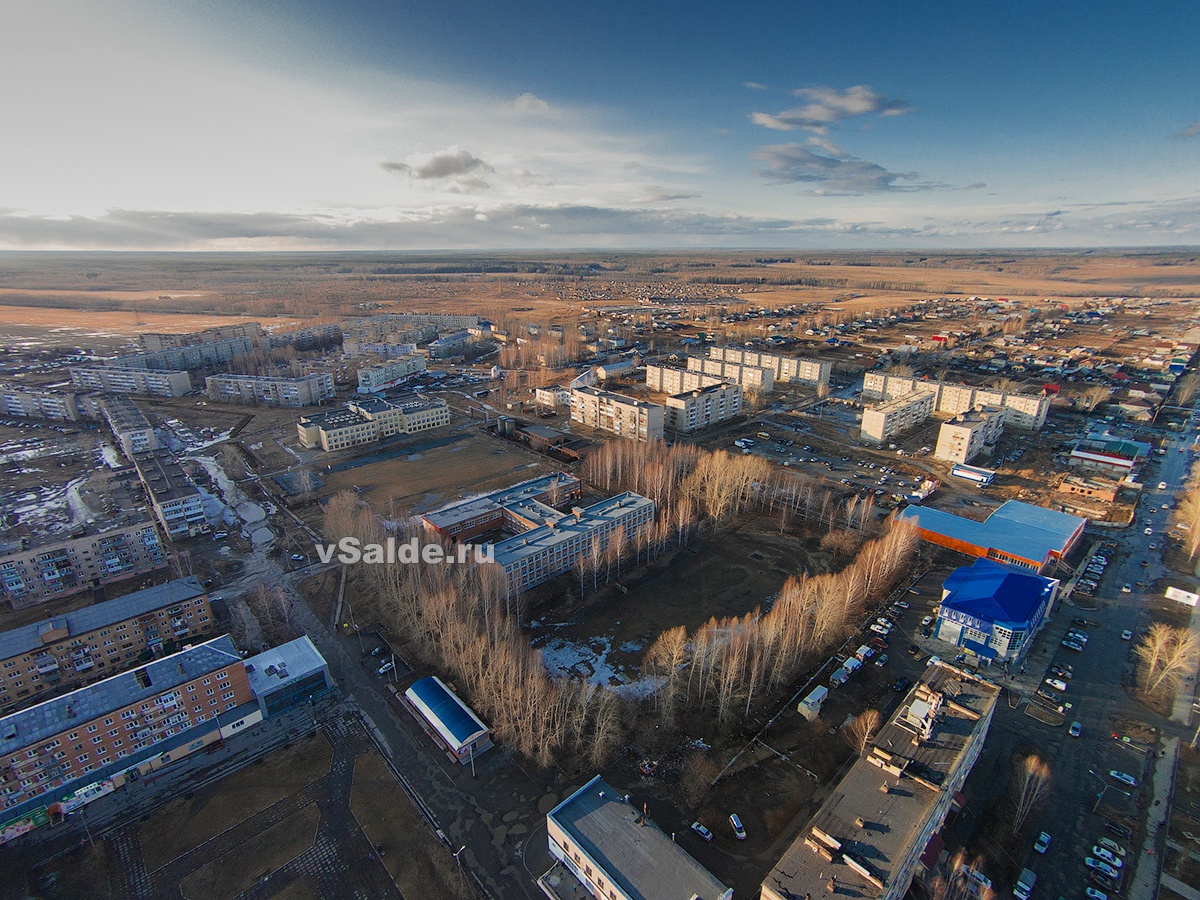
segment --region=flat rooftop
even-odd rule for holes
[[[256,698],[298,681],[326,667],[326,661],[309,638],[304,636],[245,659],[245,664],[249,685]]]
[[[44,646],[41,636],[44,632],[66,629],[68,636],[77,636],[162,608],[203,596],[206,592],[197,578],[191,576],[134,592],[127,595],[0,633],[0,660],[39,650]]]
[[[423,520],[437,529],[445,528],[458,522],[496,511],[507,505],[517,504],[527,500],[534,500],[541,496],[552,492],[557,484],[560,489],[564,499],[579,486],[579,479],[565,473],[554,473],[533,479],[496,491],[440,508],[424,514]]]
[[[871,753],[890,767],[892,772],[873,763],[870,756],[857,760],[763,882],[763,898],[823,897],[829,878],[836,877],[841,896],[877,897],[881,892],[879,887],[836,853],[831,863],[806,843],[820,833],[840,843],[841,851],[862,865],[881,883],[888,886],[893,875],[908,876],[894,871],[907,857],[942,792],[941,783],[949,782],[964,762],[963,752],[976,729],[987,719],[999,696],[998,687],[944,663],[936,663],[928,668],[873,743]],[[916,742],[917,720],[934,722],[927,739]],[[891,788],[886,794],[881,789],[886,783]]]
[[[620,405],[642,408],[648,408],[655,405],[646,401],[634,397],[597,388],[587,386],[575,388],[576,391],[597,397],[608,402]]]
[[[730,890],[699,864],[652,822],[641,823],[641,813],[623,799],[623,795],[597,776],[550,812],[547,816],[628,895],[636,900],[658,900],[666,898],[717,900],[730,894]]]
[[[140,476],[147,489],[159,503],[197,494],[198,490],[172,453],[166,450],[156,450],[135,454],[134,462]]]
[[[302,425],[310,425],[327,430],[332,430],[358,424],[366,424],[369,420],[358,412],[350,409],[339,409],[303,416],[300,421]]]
[[[154,696],[223,667],[241,663],[241,658],[229,635],[216,638],[33,706],[13,713],[0,720],[0,756],[5,756],[52,737],[74,725],[85,723],[97,717]],[[144,673],[145,687],[139,677],[139,673]]]
[[[626,492],[606,499],[581,510],[580,515],[564,515],[553,525],[544,525],[497,542],[493,546],[494,561],[501,566],[508,566],[528,555],[544,551],[581,534],[585,535],[610,520],[617,519],[632,508],[648,506],[653,510],[653,501],[636,493]]]
[[[1009,555],[1037,562],[1043,562],[1051,552],[1063,553],[1074,535],[1086,524],[1087,519],[1011,499],[995,510],[982,522],[919,505],[910,505],[900,512],[900,519],[917,522],[920,528],[960,540],[979,547],[995,549]]]

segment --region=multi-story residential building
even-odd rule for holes
[[[773,369],[748,365],[711,358],[691,357],[687,358],[687,369],[717,377],[724,381],[740,384],[746,392],[769,393],[774,389],[775,378]]]
[[[399,357],[386,362],[361,367],[358,371],[358,393],[365,394],[380,392],[401,384],[411,379],[426,369],[425,357],[413,355]]]
[[[761,884],[761,900],[791,900],[829,896],[833,884],[840,895],[902,900],[916,877],[932,877],[938,864],[941,829],[983,747],[1001,689],[990,682],[941,662],[929,666],[891,719],[879,731],[866,754],[857,760],[834,788],[820,808]]]
[[[895,375],[878,372],[869,372],[864,375],[862,395],[864,400],[878,399],[888,400],[907,395],[915,391],[931,392],[935,398],[935,412],[955,415],[969,411],[981,406],[999,406],[1006,410],[1006,426],[1024,430],[1039,430],[1044,426],[1050,405],[1050,398],[1043,394],[1025,394],[999,391],[960,384],[951,384],[928,380],[913,376]]]
[[[173,455],[166,449],[137,454],[132,458],[156,516],[169,538],[191,537],[208,532],[210,527],[203,508],[203,498],[196,486]]]
[[[294,408],[320,404],[334,398],[333,376],[324,372],[315,372],[299,378],[226,374],[208,376],[205,380],[206,390],[210,399],[226,402],[270,405]]]
[[[0,413],[7,416],[67,421],[78,421],[81,417],[74,393],[40,388],[4,384],[0,386]]]
[[[860,435],[863,440],[880,444],[922,423],[931,416],[934,405],[934,395],[930,392],[919,391],[865,408],[862,417]]]
[[[436,330],[431,326],[421,331],[406,332],[402,335],[396,335],[397,341],[374,341],[358,337],[347,336],[343,338],[342,353],[347,357],[368,356],[366,355],[388,358],[417,355],[417,343],[426,341],[436,335]]]
[[[995,446],[1002,435],[1007,411],[1000,407],[985,407],[958,415],[941,425],[934,455],[936,459],[956,463],[968,463],[987,448]]]
[[[669,396],[665,401],[665,427],[669,430],[685,433],[697,430],[733,418],[741,413],[743,400],[742,386],[735,384],[719,383]]]
[[[113,366],[76,366],[69,368],[72,386],[80,390],[98,391],[127,394],[143,394],[165,397],[180,397],[191,391],[191,379],[187,371],[150,370],[125,368]]]
[[[112,366],[131,369],[170,370],[195,370],[227,363],[239,356],[253,352],[256,340],[245,336],[220,339],[120,357],[112,361]]]
[[[429,343],[428,348],[430,355],[436,358],[444,358],[456,355],[465,350],[467,346],[473,342],[470,332],[465,330],[450,332]]]
[[[228,636],[222,636],[0,718],[0,809],[14,817],[36,804],[47,805],[86,783],[96,781],[117,771],[127,771],[170,746],[173,739],[197,729],[232,724],[252,712],[254,722],[262,718],[251,691],[242,658]]]
[[[44,693],[61,691],[127,669],[149,652],[156,655],[211,632],[215,625],[207,593],[197,578],[189,576],[0,633],[0,709],[8,710],[30,702]]]
[[[285,331],[272,331],[259,341],[259,345],[271,349],[283,347],[293,347],[298,350],[323,350],[332,348],[341,344],[343,339],[341,324],[334,322]]]
[[[395,399],[369,398],[352,401],[347,408],[303,417],[297,425],[300,444],[307,448],[321,447],[325,451],[339,450],[376,441],[397,434],[414,434],[450,424],[449,406],[442,399],[410,396]]]
[[[113,435],[126,457],[132,460],[136,454],[149,452],[158,449],[159,445],[155,431],[146,418],[133,402],[126,397],[118,395],[104,399],[101,404],[102,414]]]
[[[705,388],[715,384],[729,383],[718,376],[705,374],[700,371],[671,366],[657,365],[646,366],[646,385],[652,390],[672,395]]]
[[[631,900],[635,898],[699,898],[703,900],[731,900],[734,893],[700,865],[624,796],[597,776],[549,812],[546,821],[550,854],[555,862],[552,868],[538,879],[538,884],[551,900],[574,900],[580,896],[580,886],[596,900]]]
[[[422,518],[424,527],[440,538],[461,542],[505,528],[524,530],[529,527],[530,516],[524,511],[524,505],[533,502],[556,509],[583,496],[581,480],[575,476],[560,472],[522,482],[512,486],[467,500],[448,505],[424,514]]]
[[[217,326],[197,332],[175,334],[157,333],[144,333],[139,336],[139,344],[144,351],[155,352],[216,341],[244,338],[256,341],[264,335],[259,322],[247,322],[234,324]]]
[[[664,407],[645,401],[592,387],[581,387],[573,390],[571,400],[571,420],[587,426],[639,442],[647,442],[662,439],[664,426]]]
[[[832,366],[831,362],[808,358],[797,358],[734,347],[722,347],[710,346],[709,351],[709,358],[748,366],[770,369],[775,382],[808,384],[819,387],[828,385],[830,378]]]
[[[535,402],[540,406],[550,410],[567,409],[570,405],[571,390],[565,386],[555,386],[535,389]]]
[[[165,567],[170,561],[153,521],[143,520],[79,537],[37,543],[34,547],[27,538],[20,547],[0,552],[0,589],[15,609],[19,609],[139,575]]]

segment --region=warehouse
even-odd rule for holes
[[[472,764],[475,757],[493,746],[488,729],[469,707],[435,675],[417,680],[404,694],[405,704],[433,740],[446,749],[463,765]]]

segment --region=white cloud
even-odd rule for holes
[[[1181,138],[1188,138],[1200,136],[1200,120],[1198,120],[1178,133],[1174,136]]]
[[[550,111],[550,104],[545,100],[530,92],[524,92],[517,97],[512,103],[512,108],[521,113],[546,113]]]
[[[830,127],[850,118],[873,114],[884,116],[899,116],[911,111],[912,107],[904,101],[886,98],[866,85],[858,85],[842,90],[830,87],[803,88],[794,90],[793,95],[809,101],[802,106],[784,110],[776,114],[753,112],[750,121],[761,126],[776,130],[792,130],[800,128],[824,135]]]

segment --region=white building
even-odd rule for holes
[[[159,444],[153,427],[133,402],[126,397],[118,395],[104,399],[101,408],[103,417],[126,457],[132,460],[136,454],[158,449]]]
[[[0,412],[7,416],[68,421],[76,421],[81,417],[74,393],[6,384],[0,386]]]
[[[134,457],[134,463],[142,483],[146,490],[155,514],[169,538],[192,537],[208,532],[210,527],[203,508],[203,496],[170,451],[158,450],[139,454]]]
[[[553,410],[570,407],[571,390],[565,387],[555,386],[535,389],[535,402],[540,406]]]
[[[582,387],[573,390],[571,398],[571,420],[601,431],[606,431],[631,440],[646,442],[662,439],[664,426],[664,408],[656,404],[592,387]]]
[[[665,427],[676,432],[691,432],[732,418],[742,413],[743,391],[740,385],[725,383],[717,383],[706,387],[680,393],[667,398],[665,402]]]
[[[919,391],[865,408],[863,412],[860,435],[863,440],[880,444],[922,423],[932,415],[934,404],[934,396],[931,392]]]
[[[990,406],[961,414],[941,424],[934,455],[936,459],[954,463],[968,463],[986,449],[995,445],[1002,435],[1007,411],[1000,407]]]
[[[910,394],[915,391],[929,391],[935,396],[935,411],[955,415],[969,411],[981,406],[1000,406],[1006,410],[1006,422],[1008,426],[1024,430],[1041,430],[1049,412],[1050,398],[1042,394],[1007,393],[985,388],[979,388],[961,384],[948,384],[914,377],[876,372],[865,373],[862,395],[863,399],[892,399]]]
[[[353,446],[374,442],[398,434],[415,434],[451,423],[447,402],[437,398],[410,396],[391,400],[380,398],[365,398],[349,403],[347,408],[305,416],[297,423],[299,442],[306,448],[320,447],[326,451],[346,449]]]
[[[144,394],[165,397],[180,397],[192,390],[190,377],[187,371],[151,370],[119,367],[115,366],[78,366],[69,368],[73,388],[81,390],[117,393]]]
[[[748,365],[711,358],[689,357],[687,361],[687,369],[718,377],[724,381],[732,382],[741,385],[744,390],[760,393],[768,393],[774,389],[775,378],[773,369]]]
[[[831,362],[808,358],[797,358],[734,347],[719,347],[713,346],[709,348],[709,358],[743,365],[768,369],[772,371],[774,381],[782,383],[797,383],[823,386],[828,385],[832,367]]]
[[[334,386],[332,374],[314,373],[298,378],[228,374],[210,376],[205,379],[206,390],[210,399],[221,402],[270,405],[294,408],[320,404],[334,398]]]
[[[427,368],[424,356],[402,356],[385,362],[362,367],[358,371],[358,392],[363,394],[380,392],[406,382]]]

